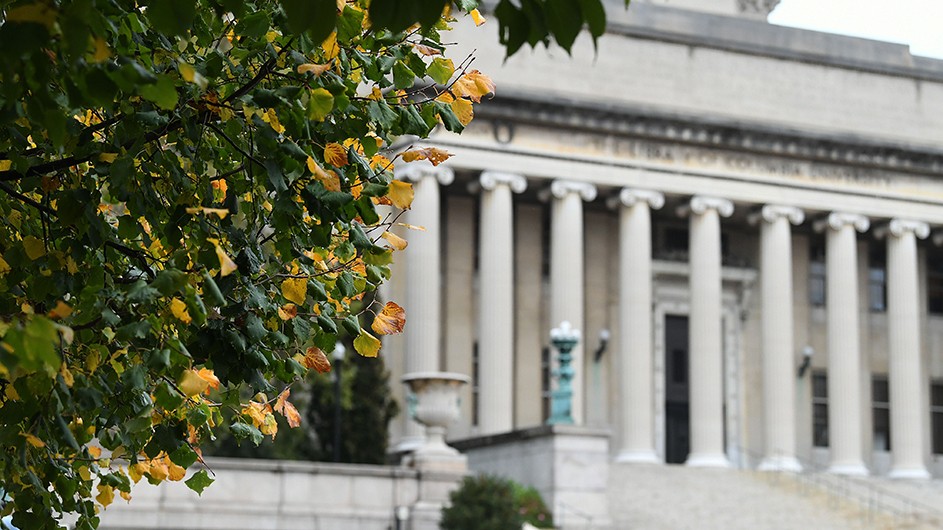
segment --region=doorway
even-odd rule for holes
[[[671,464],[684,464],[690,451],[689,384],[689,343],[688,320],[687,316],[665,315],[665,426],[665,462]]]

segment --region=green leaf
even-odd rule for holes
[[[307,109],[307,116],[309,120],[313,120],[319,122],[323,121],[328,114],[334,109],[334,95],[324,88],[319,88],[310,91]]]
[[[178,102],[178,95],[172,79],[165,75],[160,75],[155,83],[140,86],[138,91],[141,96],[149,101],[153,102],[161,108],[165,110],[173,110],[176,106]]]
[[[242,422],[236,422],[230,425],[230,431],[238,443],[248,438],[254,445],[258,446],[263,440],[263,435],[260,430],[253,426]]]
[[[249,15],[241,18],[238,22],[234,30],[237,35],[243,36],[249,39],[258,39],[265,35],[270,27],[270,21],[267,11],[261,10]]]
[[[451,78],[454,72],[454,66],[452,60],[439,57],[440,58],[435,58],[427,69],[426,72],[435,82],[441,85],[446,85]]]
[[[557,44],[569,53],[576,38],[583,24],[583,18],[580,8],[580,0],[546,0],[545,7],[546,19],[548,27],[555,37]]]
[[[196,14],[196,3],[192,0],[157,0],[149,3],[146,12],[146,16],[157,30],[173,35],[185,35],[191,27]]]
[[[200,470],[184,482],[188,487],[199,495],[201,495],[204,490],[214,482],[214,479],[210,478],[206,470]]]
[[[307,32],[313,42],[321,43],[334,29],[337,16],[337,3],[333,0],[279,0],[286,15],[286,24],[289,30],[296,34]]]
[[[606,14],[601,0],[579,0],[580,9],[587,23],[590,33],[593,37],[594,41],[605,32],[606,22]]]

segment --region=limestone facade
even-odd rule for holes
[[[428,230],[407,232],[409,247],[398,260],[386,296],[407,302],[406,336],[387,338],[384,348],[394,381],[416,366],[472,375],[472,392],[463,403],[463,420],[450,431],[453,439],[538,426],[546,416],[553,364],[548,331],[565,319],[581,330],[583,339],[573,356],[577,368],[573,414],[578,424],[611,429],[611,457],[619,460],[790,469],[821,465],[839,473],[943,477],[943,423],[943,383],[943,91],[943,62],[914,57],[903,46],[767,25],[757,13],[776,2],[715,2],[703,13],[668,7],[662,2],[633,2],[628,12],[612,3],[609,30],[595,51],[585,35],[569,57],[559,49],[520,53],[505,63],[493,23],[479,28],[459,20],[454,40],[475,51],[475,67],[497,81],[497,96],[476,108],[476,119],[461,137],[443,132],[429,142],[454,154],[439,168],[396,168],[417,184],[417,199],[408,216]],[[416,431],[404,420],[393,423],[393,439],[407,446]],[[798,372],[809,351],[809,369]]]

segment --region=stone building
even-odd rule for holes
[[[776,2],[735,0],[634,1],[627,12],[618,1],[609,6],[609,28],[595,52],[587,35],[580,36],[571,57],[559,49],[522,51],[505,62],[495,21],[478,28],[463,20],[456,24],[454,39],[498,85],[496,97],[477,108],[477,118],[461,137],[442,132],[430,141],[455,155],[439,168],[418,163],[397,168],[415,186],[416,198],[405,222],[427,229],[405,233],[409,246],[397,263],[386,295],[408,308],[406,335],[389,338],[384,350],[395,379],[410,371],[447,370],[474,376],[463,420],[450,431],[454,439],[539,426],[547,415],[553,360],[548,331],[564,319],[583,331],[576,353],[575,418],[578,424],[610,428],[613,460],[795,469],[822,466],[839,473],[924,477],[943,474],[943,195],[943,62],[911,56],[906,46],[769,25],[764,19]],[[407,449],[421,431],[404,417],[393,425],[393,442]]]

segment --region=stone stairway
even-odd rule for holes
[[[614,529],[674,530],[689,529],[757,530],[770,529],[822,530],[922,528],[941,528],[928,520],[916,522],[911,518],[893,514],[876,508],[887,504],[886,500],[870,499],[874,505],[868,510],[869,492],[873,497],[874,489],[867,487],[866,482],[849,482],[844,491],[825,482],[830,478],[813,475],[796,475],[728,469],[702,469],[679,466],[614,464],[611,471],[609,495]],[[924,486],[883,481],[880,488],[903,497],[913,493],[904,489],[917,488],[921,495],[919,503],[943,507],[943,485],[934,484],[932,493]]]

